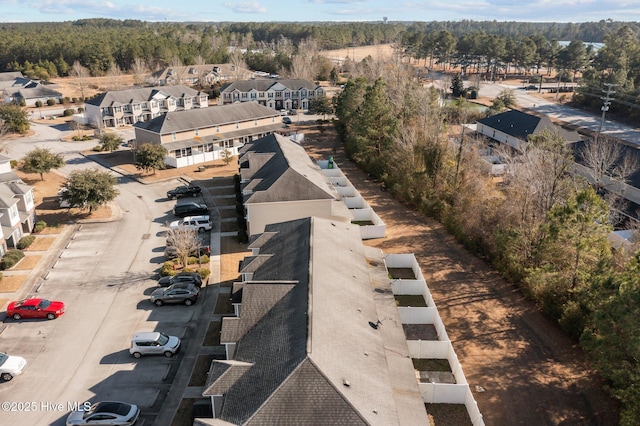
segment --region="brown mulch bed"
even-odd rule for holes
[[[31,270],[37,266],[43,256],[39,255],[27,255],[21,259],[18,263],[11,268],[11,270]]]
[[[21,286],[28,276],[26,275],[4,275],[0,281],[0,293],[4,293],[13,292],[17,291]]]
[[[47,237],[41,236],[37,236],[33,243],[24,250],[26,251],[45,251],[49,249],[49,247],[56,241],[55,235]]]

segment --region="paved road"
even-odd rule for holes
[[[65,301],[67,308],[65,315],[53,321],[22,321],[4,320],[4,330],[0,336],[0,350],[27,358],[28,366],[24,373],[10,382],[0,383],[0,401],[14,404],[0,414],[0,423],[15,425],[63,424],[71,405],[77,402],[113,399],[129,401],[142,407],[142,417],[149,425],[154,423],[184,358],[182,353],[173,359],[158,357],[135,360],[128,354],[130,337],[135,331],[159,330],[185,338],[187,345],[195,323],[203,309],[203,305],[154,307],[148,300],[148,295],[155,286],[154,272],[163,260],[164,239],[161,233],[166,222],[173,218],[170,211],[174,203],[165,199],[166,190],[180,183],[175,180],[147,185],[119,176],[120,194],[116,200],[123,217],[117,221],[69,226],[67,233],[58,239],[60,245],[49,250],[50,258],[35,283],[20,289],[15,298],[34,295]],[[44,146],[64,155],[67,163],[59,171],[64,175],[77,168],[102,167],[79,155],[78,151],[92,147],[96,142],[60,142],[66,131],[35,124],[35,136],[17,140],[7,146],[10,158],[19,158],[36,146]]]
[[[601,122],[601,115],[593,115],[580,110],[557,104],[535,96],[530,92],[525,91],[519,86],[497,83],[482,83],[479,92],[479,96],[492,98],[496,97],[502,90],[511,89],[516,97],[516,102],[520,107],[530,109],[538,113],[545,114],[556,119],[596,132]],[[629,126],[608,120],[605,115],[605,120],[601,134],[617,138],[626,141],[631,144],[640,146],[640,128]]]

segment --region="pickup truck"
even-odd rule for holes
[[[182,185],[184,186],[179,186],[171,190],[167,191],[167,199],[176,199],[182,197],[190,196],[194,197],[200,194],[202,190],[199,186],[195,185]]]

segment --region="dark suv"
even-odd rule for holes
[[[176,199],[182,197],[190,196],[194,197],[200,194],[202,191],[200,187],[196,185],[191,185],[187,186],[179,186],[171,190],[167,191],[167,199]]]
[[[178,217],[194,216],[203,215],[208,215],[209,211],[206,205],[198,203],[192,202],[187,202],[189,203],[177,204],[174,206],[173,211],[174,215]]]

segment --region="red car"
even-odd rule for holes
[[[64,313],[65,309],[64,303],[59,301],[51,301],[39,298],[31,298],[18,301],[14,301],[9,304],[7,310],[7,316],[11,317],[15,320],[19,320],[22,318],[45,318],[52,320],[58,317]]]

